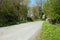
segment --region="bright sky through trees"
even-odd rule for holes
[[[35,0],[31,0],[30,4],[28,5],[31,6],[36,6],[36,1]],[[47,0],[42,0],[42,4],[43,3]]]

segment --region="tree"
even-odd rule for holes
[[[47,0],[47,1],[44,6],[44,11],[47,16],[48,14],[48,18],[49,16],[53,21],[54,22],[59,22],[60,24],[60,0]]]
[[[43,13],[42,7],[43,8],[42,0],[36,0],[36,5],[37,5],[39,9],[39,14],[41,20]]]
[[[11,21],[14,25],[14,23],[16,20],[15,21],[16,18],[15,13],[13,11],[15,7],[14,6],[12,0],[0,0],[0,5],[1,3],[0,10],[0,26],[8,25],[11,24]],[[9,20],[9,18],[10,18],[10,19]],[[14,20],[14,21],[13,22],[13,20]]]
[[[30,1],[31,0],[23,0],[22,2],[21,0],[20,7],[20,20],[25,21],[27,21],[27,17],[28,9],[28,5]]]
[[[17,24],[17,22],[22,21],[19,19],[23,17],[26,18],[27,12],[28,11],[27,8],[27,4],[19,4],[24,1],[23,0],[0,0],[0,26],[5,26],[10,25]]]

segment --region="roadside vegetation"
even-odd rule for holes
[[[27,9],[27,4],[26,3],[30,2],[28,0],[26,1],[24,0],[22,1],[22,0],[0,0],[0,27],[4,26],[15,25],[15,24],[18,24],[21,23],[21,21],[24,21],[25,23],[27,12],[28,9]],[[24,2],[24,3],[21,2]],[[22,3],[22,4],[21,3]],[[25,4],[24,3],[25,3]]]
[[[60,23],[60,0],[46,0],[46,1],[43,6],[43,10],[44,12],[47,16],[48,17],[51,19],[50,23],[55,24],[56,23]]]
[[[60,40],[60,24],[54,25],[51,24],[47,22],[44,22],[42,27],[42,31],[37,38],[37,40]]]
[[[0,27],[8,26],[18,24],[27,22],[34,21],[41,18],[42,13],[41,8],[42,7],[36,6],[31,6],[33,7],[28,6],[31,0],[0,0]],[[32,14],[31,12],[32,10]],[[32,15],[34,16],[31,16]]]
[[[48,22],[44,22],[43,24],[41,33],[39,35],[41,36],[37,37],[37,40],[60,40],[60,0],[46,0],[46,1],[43,5],[43,11],[45,14],[45,16],[46,14],[48,19],[49,17]]]

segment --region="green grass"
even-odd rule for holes
[[[42,31],[39,37],[37,37],[37,40],[60,40],[60,25],[59,24],[55,25],[49,24],[51,23],[44,22],[43,24]]]

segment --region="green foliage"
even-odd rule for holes
[[[9,24],[10,24],[11,21],[11,25],[13,23],[13,19],[15,22],[14,18],[15,19],[14,15],[15,17],[15,12],[14,14],[12,10],[15,10],[13,8],[14,6],[12,0],[0,0],[1,1],[0,4],[1,4],[0,9],[0,24],[1,22],[0,26],[5,26]],[[9,19],[10,17],[10,20]]]
[[[42,28],[42,32],[41,32],[39,37],[37,37],[37,40],[60,40],[60,25],[59,24],[55,25],[49,24],[51,23],[44,22]]]
[[[60,21],[60,0],[47,0],[47,1],[44,5],[44,10],[45,14],[49,16],[52,20]]]
[[[19,3],[23,1],[19,0],[15,1],[17,0],[0,0],[0,26],[5,26],[12,25],[16,24],[21,21],[21,20],[27,17],[27,9],[28,11],[27,6],[28,5],[21,4]],[[21,17],[22,19],[20,19]],[[24,21],[25,20],[23,20],[23,21]]]

